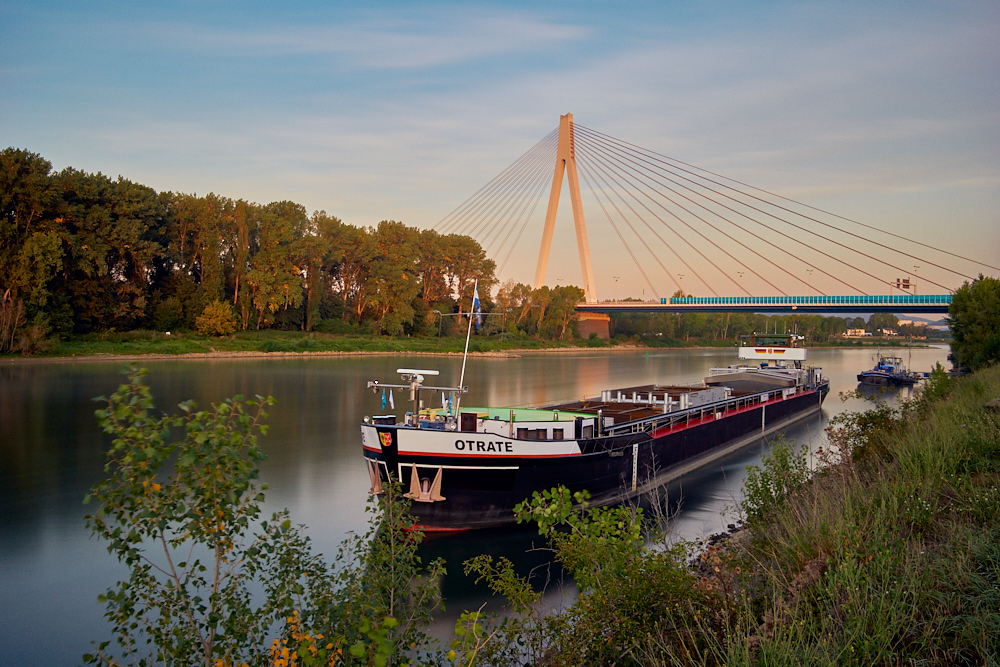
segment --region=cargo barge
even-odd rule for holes
[[[496,527],[514,523],[513,507],[538,491],[561,485],[573,491],[588,490],[593,506],[618,504],[730,453],[821,409],[830,386],[821,369],[805,366],[806,352],[795,335],[756,335],[745,340],[739,349],[740,364],[711,370],[703,383],[696,385],[649,384],[602,391],[597,397],[530,408],[461,406],[466,387],[428,386],[425,378],[437,376],[436,370],[398,369],[403,384],[367,383],[373,391],[409,390],[409,409],[400,420],[394,413],[365,417],[361,429],[363,450],[374,494],[379,494],[390,477],[403,482],[418,528],[427,531],[450,531]],[[429,409],[423,401],[435,393],[429,402],[442,407]]]

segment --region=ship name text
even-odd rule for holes
[[[459,451],[480,452],[513,453],[512,442],[498,441],[500,442],[486,441],[464,440],[459,439],[455,441],[455,448]]]

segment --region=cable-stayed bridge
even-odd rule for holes
[[[585,298],[577,310],[594,319],[614,312],[688,311],[838,313],[945,313],[955,288],[982,272],[1000,272],[999,267],[943,249],[938,241],[924,242],[832,213],[661,154],[574,123],[571,113],[551,132],[435,226],[439,233],[465,234],[477,239],[489,257],[496,258],[498,277],[525,249],[521,241],[537,232],[541,199],[549,191],[533,287],[544,286],[563,181],[568,182]],[[618,301],[618,275],[614,276],[615,299],[598,299],[593,266],[606,273],[623,273],[626,266],[653,298]],[[604,236],[593,265],[584,209],[586,199],[593,232]]]

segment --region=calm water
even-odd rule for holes
[[[0,365],[0,643],[8,664],[77,665],[92,641],[109,638],[97,597],[125,573],[84,527],[82,498],[101,475],[106,440],[95,422],[93,397],[112,393],[123,379],[121,363]],[[191,397],[202,405],[239,393],[271,395],[278,399],[269,419],[271,430],[262,443],[269,456],[262,469],[262,479],[269,485],[265,513],[288,507],[295,522],[307,525],[317,551],[331,555],[348,531],[364,531],[368,478],[361,454],[358,423],[365,414],[381,413],[380,399],[364,388],[368,380],[399,381],[394,369],[404,366],[440,369],[442,384],[458,383],[461,358],[393,357],[171,361],[150,361],[148,381],[160,409],[173,412],[178,403]],[[469,359],[466,380],[472,391],[464,400],[465,405],[502,404],[516,407],[599,394],[602,389],[657,381],[698,382],[710,367],[733,363],[733,350],[673,350],[629,353],[585,352],[530,355],[515,359]],[[682,507],[672,526],[677,536],[692,539],[722,531],[732,519],[725,513],[738,499],[746,466],[758,462],[765,445],[761,442],[685,478],[668,488],[669,497]],[[445,557],[451,572],[442,585],[451,616],[479,605],[486,595],[460,576],[460,561],[479,553],[505,554],[527,569],[542,556],[524,553],[538,539],[528,530],[509,530],[433,539],[424,544],[424,558]],[[797,424],[786,435],[815,449],[824,443],[823,427],[834,414],[865,407],[859,400],[841,402],[837,393],[856,388],[855,373],[872,365],[870,350],[810,350],[810,364],[821,366],[834,385],[821,414]],[[912,351],[912,369],[926,371],[937,361],[945,365],[946,347]]]

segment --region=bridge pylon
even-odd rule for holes
[[[585,292],[585,300],[592,303],[597,301],[596,292],[578,178],[575,151],[573,115],[569,113],[560,117],[558,143],[556,161],[533,288],[538,289],[544,283],[551,247],[556,215],[560,197],[564,173],[568,180]]]

